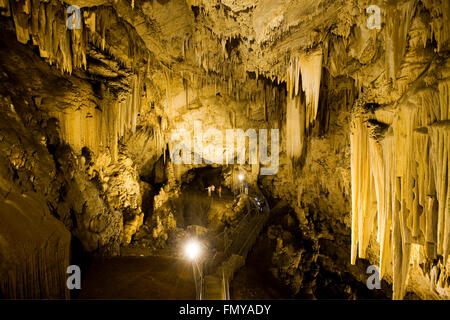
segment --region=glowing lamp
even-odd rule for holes
[[[199,242],[195,240],[190,240],[185,246],[185,253],[188,258],[188,259],[193,261],[197,259],[201,254],[201,246]]]

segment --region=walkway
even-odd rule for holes
[[[266,223],[270,213],[270,209],[266,200],[262,195],[252,195],[247,196],[243,195],[250,203],[251,210],[244,216],[232,233],[231,236],[223,235],[232,240],[225,248],[224,252],[218,254],[216,260],[211,265],[219,264],[219,266],[205,276],[203,284],[203,297],[207,300],[226,300],[230,299],[229,288],[229,283],[233,278],[236,271],[245,265],[245,261],[248,254],[256,241],[256,240]]]

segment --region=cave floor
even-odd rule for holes
[[[92,263],[82,284],[82,288],[77,299],[129,299],[134,300],[149,299],[154,300],[167,299],[171,300],[184,299],[195,299],[195,286],[192,273],[191,265],[180,259],[158,256],[132,257],[130,256],[96,260]],[[269,272],[262,263],[259,249],[255,251],[249,257],[245,266],[237,272],[231,284],[231,299],[235,300],[248,299],[287,299],[292,298],[287,289],[280,284]]]
[[[83,282],[81,292],[77,299],[152,299],[156,300],[163,299],[196,299],[195,286],[192,273],[191,265],[181,260],[169,257],[153,256],[148,256],[144,257],[116,257],[108,259],[97,260],[92,263]]]
[[[106,259],[95,259],[88,268],[80,293],[76,298],[82,299],[195,299],[196,295],[191,265],[182,258],[176,258],[175,251],[168,249],[157,255],[153,251],[138,244],[127,248],[123,248],[122,256]],[[287,288],[274,278],[270,271],[270,256],[266,256],[269,249],[264,241],[258,241],[246,260],[246,265],[236,273],[234,279],[230,284],[230,294],[232,300],[251,299],[288,299],[293,297]],[[229,190],[225,189],[220,199],[216,193],[210,199],[205,191],[188,188],[183,191],[183,196],[191,204],[185,208],[183,220],[189,224],[196,220],[204,220],[203,224],[214,229],[219,226],[208,225],[207,219],[221,216],[230,209],[233,203],[234,196]]]

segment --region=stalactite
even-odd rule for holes
[[[400,67],[401,60],[405,52],[407,41],[407,34],[410,22],[414,14],[416,5],[416,1],[412,0],[401,4],[396,4],[389,10],[387,12],[385,32],[386,34],[386,51],[385,55],[386,63],[386,72],[388,79],[392,79],[395,85],[397,72]]]
[[[81,29],[67,30],[66,22],[67,16],[58,14],[62,11],[66,10],[62,6],[36,0],[12,1],[12,14],[14,18],[17,40],[22,43],[26,43],[31,39],[34,45],[38,45],[41,57],[48,59],[50,64],[55,64],[61,70],[70,74],[74,68],[86,68],[86,37],[83,23],[80,26]]]
[[[438,52],[444,51],[448,47],[450,40],[450,26],[448,22],[450,17],[450,1],[446,0],[438,1],[427,0],[423,1],[430,10],[431,18],[431,30],[434,37],[436,39]]]
[[[436,194],[436,198],[439,204],[438,210],[437,231],[436,229],[437,237],[437,254],[443,255],[445,260],[449,253],[448,249],[449,241],[448,242],[449,233],[445,233],[445,230],[449,231],[448,224],[448,206],[447,202],[448,196],[448,180],[449,144],[449,129],[431,126],[429,134],[430,134],[431,146],[430,161],[434,170],[434,175],[433,179],[435,182]]]
[[[82,68],[86,69],[87,65],[86,51],[88,42],[115,57],[121,64],[129,67],[134,70],[139,58],[143,56],[145,46],[140,38],[136,37],[136,33],[130,25],[122,24],[128,30],[128,55],[124,58],[121,52],[115,51],[107,44],[106,33],[111,24],[118,21],[111,7],[98,7],[94,10],[89,8],[83,8],[82,14],[78,17],[76,12],[71,13],[71,17],[75,19],[81,19],[73,25],[79,27],[69,31],[67,24],[68,15],[66,5],[40,0],[19,0],[11,2],[12,14],[14,21],[17,39],[20,43],[27,43],[30,39],[34,45],[38,46],[41,57],[47,59],[50,64],[55,65],[62,71],[70,74],[74,68]],[[1,2],[0,6],[5,6]]]
[[[302,153],[304,140],[305,130],[305,106],[302,102],[300,96],[293,97],[288,97],[287,103],[286,126],[287,148],[287,155],[291,158],[299,158]]]
[[[316,120],[319,102],[322,61],[322,50],[320,49],[310,53],[291,57],[290,63],[287,72],[287,94],[288,92],[286,123],[287,133],[287,148],[289,157],[298,159],[301,155],[303,150],[304,138],[310,126]],[[304,92],[306,101],[302,101],[301,91]]]
[[[352,207],[351,262],[355,263],[357,254],[364,259],[368,243],[367,235],[371,234],[371,230],[367,230],[367,220],[369,220],[370,192],[371,181],[370,168],[367,156],[369,153],[369,145],[367,128],[361,116],[357,115],[353,117],[350,140],[351,144],[351,157],[352,187]]]
[[[169,71],[165,70],[166,86],[166,91],[167,109],[167,113],[170,117],[171,116],[172,106],[172,97],[170,89],[171,87],[171,73],[170,75]]]
[[[306,128],[307,130],[316,118],[318,109],[319,101],[320,88],[322,65],[322,49],[315,51],[310,54],[302,55],[299,61],[299,66],[301,70],[302,88],[305,93],[306,97]]]
[[[60,123],[61,135],[62,139],[72,147],[79,154],[84,146],[88,148],[97,155],[101,152],[108,148],[113,159],[117,159],[118,149],[118,140],[128,131],[134,132],[136,129],[136,120],[138,115],[141,110],[141,76],[136,75],[131,78],[131,91],[124,97],[118,100],[112,96],[100,108],[94,104],[73,110],[65,110],[58,112],[51,112],[51,115],[58,119]]]
[[[186,108],[189,108],[189,85],[186,79],[184,77],[183,80],[183,87],[185,94],[185,104]]]
[[[392,132],[388,132],[380,143],[381,147],[381,151],[374,152],[371,154],[378,158],[374,161],[382,161],[382,168],[379,168],[379,162],[378,164],[378,168],[374,168],[378,174],[383,174],[384,181],[381,181],[379,176],[377,179],[379,192],[377,201],[378,207],[378,221],[379,235],[378,239],[380,244],[380,278],[382,278],[389,268],[392,260],[392,234],[391,230],[393,215],[394,189],[393,191],[394,181],[394,152],[395,148],[393,134]],[[384,190],[380,190],[383,186]]]
[[[2,15],[6,16],[10,16],[11,12],[10,14],[10,9],[9,0],[0,0],[0,8],[4,9],[3,10]]]
[[[402,299],[405,294],[411,260],[433,262],[438,256],[442,256],[445,264],[449,253],[450,226],[448,209],[449,189],[449,111],[448,80],[439,80],[437,89],[429,88],[418,91],[419,103],[400,105],[388,129],[384,129],[381,125],[371,123],[365,109],[355,107],[353,111],[351,141],[352,207],[352,235],[351,262],[355,263],[357,256],[364,258],[368,243],[368,238],[375,231],[366,221],[373,221],[374,210],[369,206],[372,202],[371,197],[376,196],[376,238],[380,245],[380,275],[384,276],[392,266],[394,299]],[[424,250],[418,250],[416,246],[421,246]]]

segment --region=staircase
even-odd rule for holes
[[[218,255],[223,262],[211,273],[205,276],[204,281],[204,299],[209,300],[226,300],[230,299],[229,288],[229,283],[233,278],[234,274],[245,264],[245,259],[256,241],[257,238],[266,223],[270,213],[270,210],[266,200],[261,212],[259,207],[252,196],[248,198],[252,200],[254,207],[239,223],[236,229],[231,236],[231,242],[225,249],[223,254]]]

